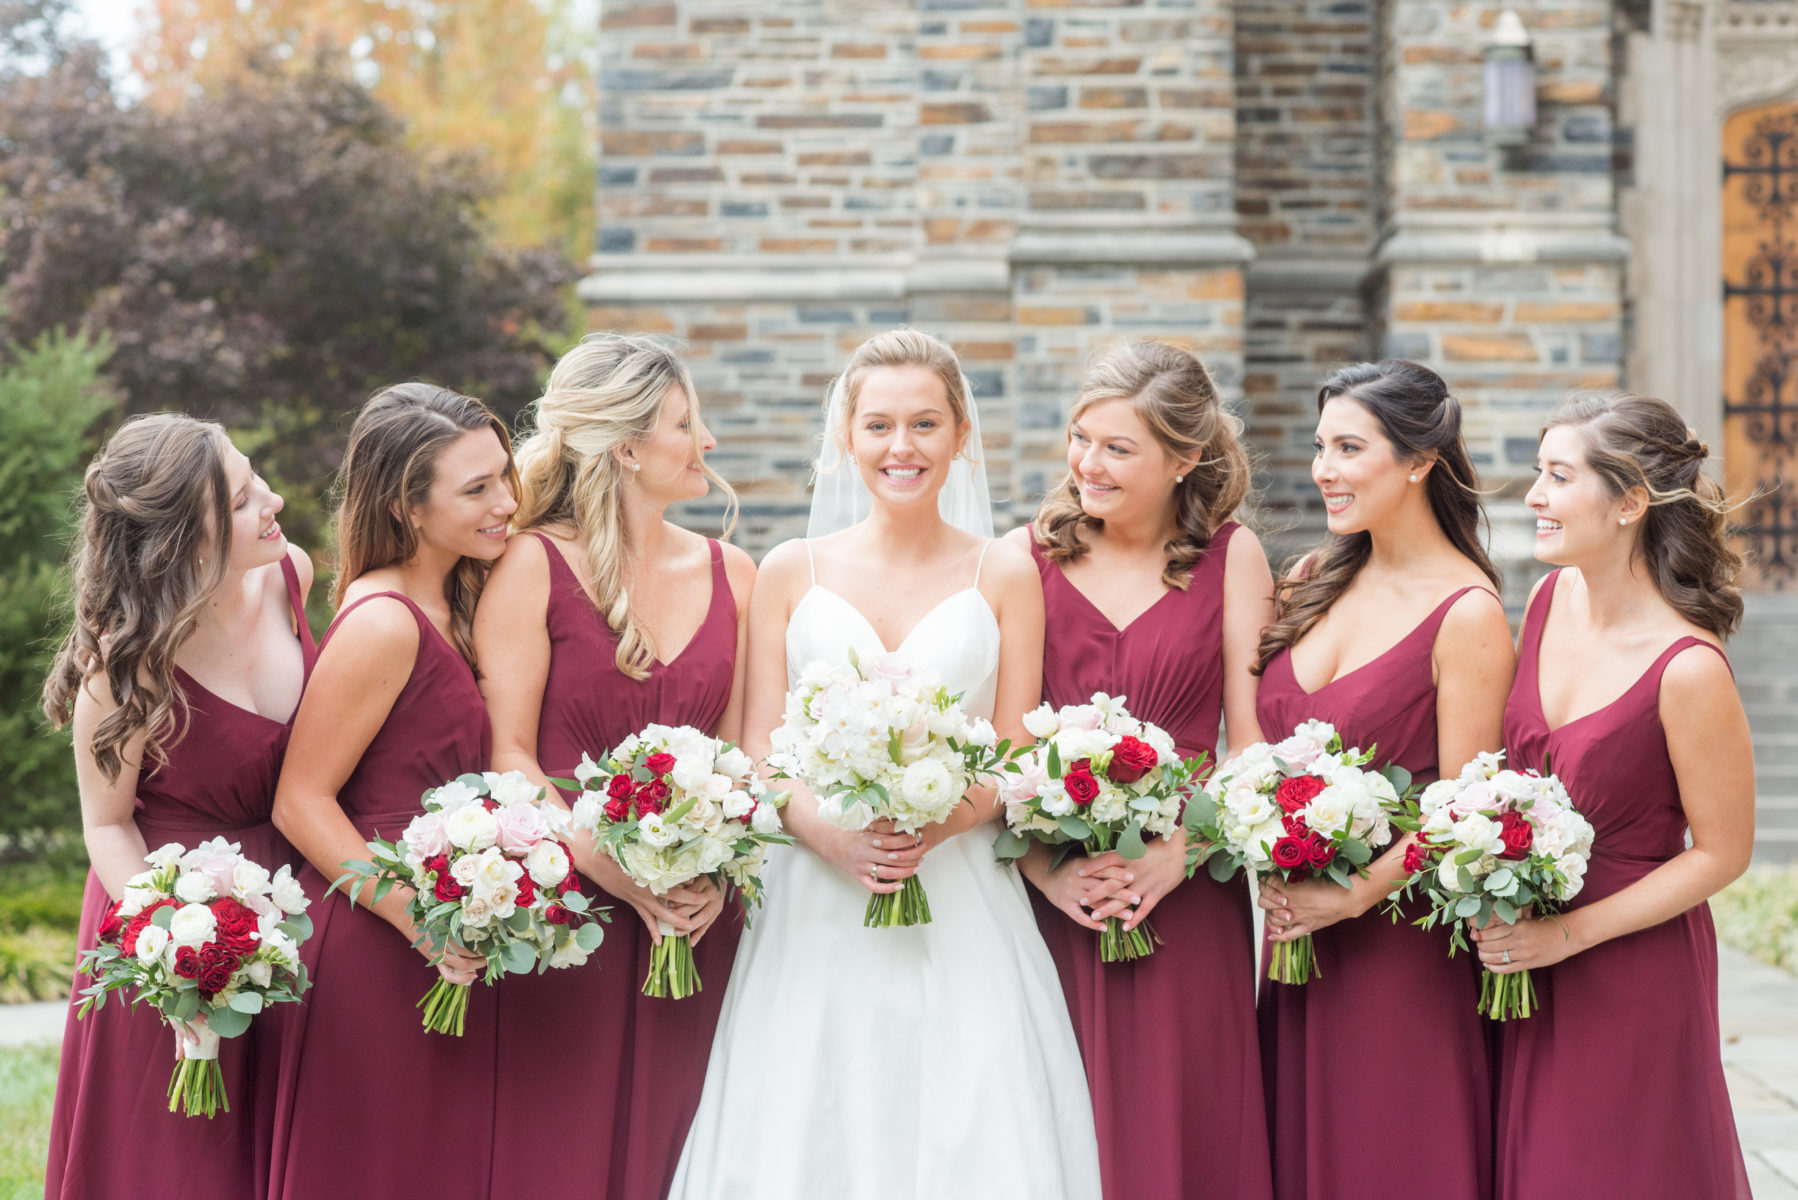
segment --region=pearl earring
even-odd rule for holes
[[[639,472],[641,468],[640,464],[633,461],[630,465],[633,472]]]
[[[1619,518],[1619,526],[1626,526],[1628,522],[1626,518]]]
[[[1183,474],[1175,475],[1175,480],[1176,484],[1182,483],[1185,477]]]
[[[1417,475],[1413,473],[1409,475],[1409,481],[1412,483],[1416,483],[1418,479]]]

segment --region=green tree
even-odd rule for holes
[[[92,430],[116,403],[99,374],[109,350],[103,341],[53,332],[42,335],[27,347],[13,345],[0,359],[0,519],[0,797],[0,859],[35,851],[43,831],[74,826],[79,816],[69,739],[51,730],[39,711],[39,695],[61,631],[62,562],[86,462],[97,448]]]

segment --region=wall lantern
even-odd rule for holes
[[[1492,38],[1484,50],[1484,100],[1483,121],[1487,139],[1494,144],[1511,146],[1527,144],[1536,121],[1536,75],[1531,38],[1515,10],[1505,9],[1497,20]]]

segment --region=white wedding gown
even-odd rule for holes
[[[864,929],[867,890],[801,846],[771,848],[765,871],[766,902],[741,940],[709,1061],[703,1093],[669,1196],[682,1200],[1099,1200],[1100,1182],[1088,1087],[1059,981],[1017,873],[994,862],[991,824],[945,841],[927,854],[918,873],[930,900],[934,923],[910,928]],[[992,716],[1001,635],[993,613],[976,587],[945,598],[918,622],[897,651],[937,673],[972,715]],[[814,583],[793,611],[786,638],[789,687],[813,659],[846,661],[849,646],[865,657],[885,650],[868,621],[841,596]]]

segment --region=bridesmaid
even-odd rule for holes
[[[1498,581],[1481,543],[1479,484],[1460,432],[1460,407],[1437,374],[1413,362],[1390,360],[1341,368],[1322,385],[1312,475],[1324,498],[1331,538],[1278,588],[1278,620],[1261,637],[1257,710],[1264,735],[1279,740],[1308,718],[1334,723],[1345,745],[1377,750],[1377,765],[1397,763],[1422,783],[1455,773],[1478,753],[1500,748],[1503,707],[1516,662],[1504,610],[1487,584]],[[1403,839],[1348,890],[1328,881],[1262,882],[1260,898],[1271,941],[1312,934],[1319,976],[1303,986],[1262,983],[1260,1008],[1263,1070],[1271,1133],[1276,1197],[1380,1200],[1393,1194],[1396,1158],[1427,1129],[1429,1192],[1435,1200],[1483,1200],[1491,1194],[1492,1108],[1486,1032],[1477,1011],[1477,971],[1468,956],[1449,957],[1447,938],[1376,909],[1402,874]]]
[[[311,865],[302,873],[316,930],[302,951],[315,982],[283,1042],[270,1195],[301,1200],[350,1192],[450,1200],[488,1196],[494,1097],[495,993],[482,989],[471,998],[464,1037],[425,1032],[415,1005],[439,975],[455,983],[473,982],[482,960],[454,949],[432,967],[399,888],[359,912],[344,891],[330,888],[346,861],[366,856],[365,839],[398,836],[418,811],[424,790],[488,764],[488,721],[473,668],[471,622],[486,566],[502,552],[518,486],[506,428],[481,402],[426,383],[405,383],[378,392],[355,419],[344,460],[337,526],[341,557],[334,598],[339,607],[294,727],[293,748],[276,793],[274,819]]]
[[[1716,938],[1706,900],[1746,870],[1753,845],[1754,783],[1750,731],[1719,641],[1737,629],[1743,608],[1735,583],[1741,560],[1726,542],[1726,503],[1720,487],[1701,472],[1708,450],[1663,400],[1626,396],[1574,399],[1549,421],[1540,440],[1538,478],[1525,500],[1537,517],[1536,558],[1561,566],[1538,585],[1526,616],[1519,673],[1505,710],[1505,741],[1514,767],[1553,768],[1596,831],[1583,888],[1563,917],[1475,931],[1481,961],[1495,973],[1533,969],[1542,1009],[1504,1026],[1499,1119],[1499,1194],[1507,1200],[1553,1200],[1611,1195],[1653,1200],[1748,1200],[1749,1187],[1720,1059]]]
[[[1084,703],[1097,690],[1125,697],[1133,715],[1168,730],[1183,756],[1216,755],[1221,716],[1235,746],[1258,742],[1253,668],[1259,632],[1273,620],[1272,582],[1265,555],[1253,534],[1230,519],[1249,491],[1250,469],[1235,418],[1222,409],[1204,365],[1187,350],[1147,341],[1120,347],[1096,362],[1081,391],[1069,423],[1068,478],[1040,507],[1035,525],[1008,535],[1033,553],[1042,577],[1047,612],[1043,698],[1055,706]],[[1186,880],[1184,835],[1154,840],[1142,859],[1070,857],[1051,872],[1042,846],[1023,862],[1040,928],[1059,969],[1093,1093],[1104,1193],[1114,1197],[1178,1196],[1262,1200],[1272,1195],[1253,1002],[1255,963],[1250,897],[1241,880],[1220,884],[1204,873]],[[1132,927],[1150,917],[1164,942],[1151,957],[1129,965],[1101,963],[1098,933],[1114,912]]]
[[[158,413],[126,422],[86,472],[84,511],[74,557],[75,619],[44,686],[44,710],[58,727],[72,719],[85,841],[91,858],[78,937],[83,950],[95,946],[98,923],[152,848],[225,836],[270,872],[298,858],[268,819],[291,721],[315,653],[303,606],[313,569],[304,552],[286,542],[276,517],[284,505],[215,423]],[[155,1013],[116,996],[84,1019],[67,1021],[51,1128],[47,1197],[124,1196],[240,1200],[265,1194],[278,1041],[272,1014],[222,1046],[220,1062],[232,1108],[210,1120],[170,1114],[165,1101],[176,1036]]]
[[[715,443],[701,420],[689,373],[670,349],[650,339],[609,334],[590,336],[561,359],[535,409],[536,434],[520,447],[520,530],[493,572],[475,619],[475,643],[482,660],[506,665],[482,680],[494,726],[494,770],[522,770],[546,787],[548,777],[569,778],[585,753],[596,758],[647,724],[688,725],[732,741],[740,735],[743,625],[756,567],[742,549],[699,536],[665,520],[668,506],[702,498],[715,483],[734,507],[734,493],[703,461]],[[587,968],[509,980],[501,997],[494,1179],[527,1178],[540,1194],[631,1198],[664,1196],[695,1110],[743,916],[708,880],[655,897],[583,838],[576,850],[577,867],[630,909],[618,909]],[[703,991],[681,1000],[641,995],[659,923],[691,938]],[[531,1096],[575,1098],[587,1136],[571,1139],[562,1122],[544,1120],[541,1107],[516,1101]]]

